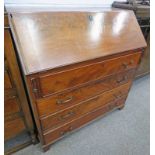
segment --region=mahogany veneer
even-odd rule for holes
[[[15,13],[10,16],[10,21],[12,26],[12,30],[18,51],[17,50],[21,64],[26,84],[31,102],[33,113],[38,130],[38,134],[44,150],[46,151],[52,143],[69,133],[110,111],[117,108],[123,108],[137,68],[140,62],[142,56],[143,50],[146,46],[146,44],[133,12],[129,11],[115,10],[117,11],[93,12],[63,12],[29,13]]]

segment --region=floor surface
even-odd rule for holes
[[[149,142],[150,128],[149,124],[150,116],[150,110],[149,100],[150,94],[149,75],[139,79],[135,81],[132,87],[126,102],[126,106],[122,111],[116,110],[110,113],[104,117],[100,119],[64,138],[57,142],[51,146],[50,150],[45,153],[42,152],[40,144],[35,145],[31,145],[24,149],[15,153],[14,155],[149,155],[149,149],[150,145]]]

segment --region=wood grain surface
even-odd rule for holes
[[[70,120],[76,119],[84,115],[85,114],[90,112],[94,110],[95,109],[97,109],[108,103],[117,101],[118,99],[122,98],[126,99],[126,97],[128,93],[129,89],[131,85],[131,80],[130,82],[121,86],[101,94],[94,96],[96,97],[89,98],[89,99],[82,102],[80,102],[76,105],[72,107],[70,107],[64,110],[52,115],[47,116],[41,119],[41,122],[43,130],[46,130],[51,128],[55,128],[58,126],[63,125],[67,122],[72,121]]]
[[[103,93],[107,91],[117,87],[130,81],[131,82],[135,72],[135,70],[133,70],[126,72],[117,74],[110,76],[107,77],[97,81],[95,81],[84,86],[70,90],[62,92],[58,94],[53,95],[48,97],[37,100],[37,107],[40,118],[63,110],[71,106],[73,106],[77,104],[82,101],[86,100],[101,93]]]
[[[14,32],[16,39],[16,43],[18,47],[18,53],[20,56],[23,67],[25,74],[29,74],[67,65],[76,63],[101,57],[119,53],[129,50],[137,49],[147,46],[143,36],[135,17],[134,13],[132,11],[114,10],[116,11],[94,12],[67,12],[25,13],[13,13],[10,19],[12,24],[12,31]]]
[[[132,11],[116,10],[114,11],[92,12],[51,12],[29,13],[13,13],[10,17],[11,28],[18,51],[17,52],[22,68],[25,80],[27,86],[32,109],[40,140],[44,151],[48,151],[50,143],[51,144],[65,135],[95,119],[105,113],[117,108],[123,108],[129,90],[136,70],[141,60],[142,54],[142,49],[147,46],[134,14]]]
[[[123,105],[124,103],[124,99],[119,99],[118,101],[107,103],[109,104],[104,105],[101,107],[97,109],[94,109],[94,111],[86,114],[87,115],[81,116],[81,117],[74,120],[65,124],[65,125],[58,127],[58,128],[45,133],[44,134],[45,143],[46,145],[42,147],[45,148],[45,152],[46,150],[46,146],[48,150],[48,146],[57,140],[68,134],[73,131],[89,123],[95,119],[102,116],[102,115],[106,113]]]
[[[111,75],[119,72],[128,70],[136,67],[139,62],[139,60],[141,56],[141,52],[137,52],[137,53],[114,58],[92,64],[90,64],[86,66],[82,66],[79,68],[74,68],[70,70],[64,70],[61,72],[56,73],[52,74],[49,73],[41,76],[39,78],[41,90],[43,96],[49,95],[53,93],[60,92],[63,90],[80,85],[93,81],[100,79],[108,75]]]

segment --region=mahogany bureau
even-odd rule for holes
[[[92,12],[53,12],[31,13],[14,13],[10,15],[11,27],[17,48],[18,55],[20,60],[27,88],[29,95],[34,116],[38,131],[38,135],[43,147],[44,151],[48,150],[50,145],[67,134],[81,127],[95,119],[116,108],[120,109],[124,107],[125,102],[134,77],[135,72],[140,62],[142,56],[143,50],[146,46],[146,44],[133,12],[129,11],[115,10],[116,11]]]

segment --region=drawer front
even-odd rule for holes
[[[134,75],[135,71],[136,70],[130,70],[130,71],[110,76],[102,79],[103,80],[96,81],[90,84],[80,88],[63,92],[64,93],[57,94],[52,96],[37,100],[37,106],[39,114],[42,118],[42,116],[46,116],[50,114],[66,108],[74,105],[82,101],[99,94],[109,90],[126,83],[132,79]]]
[[[5,100],[4,107],[4,112],[5,116],[13,114],[20,112],[19,101],[17,97],[15,96],[14,96],[10,97],[10,98]]]
[[[57,127],[59,125],[63,125],[63,124],[76,118],[78,118],[85,114],[101,107],[105,104],[116,101],[117,100],[121,98],[126,98],[130,85],[130,83],[126,83],[128,84],[123,85],[112,90],[99,95],[89,99],[89,100],[82,102],[75,106],[67,109],[61,112],[57,113],[53,115],[48,116],[41,119],[41,122],[43,130],[45,130],[51,128]]]
[[[41,97],[58,92],[62,91],[69,88],[81,85],[85,83],[99,79],[100,79],[105,76],[117,73],[118,72],[125,71],[129,69],[134,68],[136,67],[139,61],[141,54],[142,53],[138,52],[137,53],[110,59],[100,62],[78,68],[68,70],[64,70],[64,71],[52,74],[40,75],[39,80],[39,88],[36,89],[35,87],[36,85],[34,84],[35,79],[32,80],[32,86],[34,90],[36,96],[37,98],[40,94],[41,96]]]
[[[26,128],[24,122],[22,118],[17,118],[17,119],[9,121],[6,121],[4,124],[4,139],[7,140],[16,136],[26,130]]]
[[[87,123],[88,123],[98,117],[112,110],[117,107],[119,107],[124,104],[125,99],[121,99],[116,102],[109,103],[98,109],[94,110],[94,111],[87,114],[82,117],[79,118],[73,121],[68,123],[69,124],[65,124],[65,125],[54,130],[52,130],[43,134],[44,135],[45,145],[50,144],[58,139],[62,137],[68,133],[72,132],[72,131],[81,127]]]

